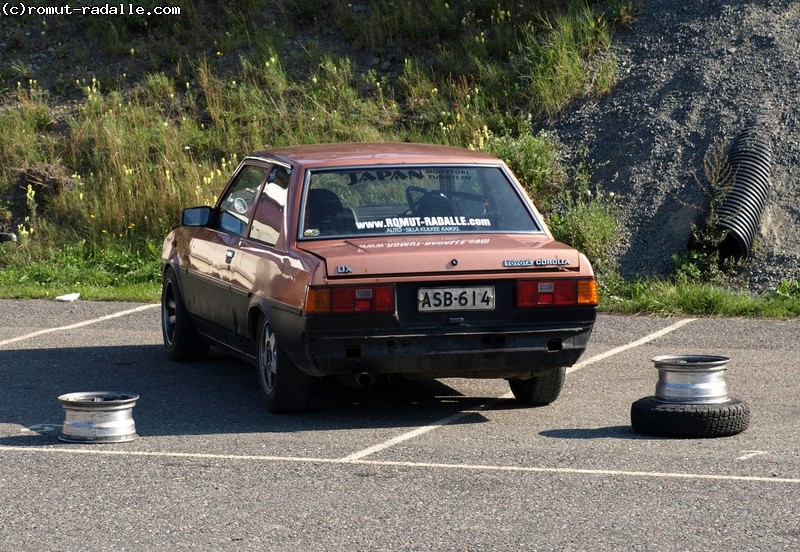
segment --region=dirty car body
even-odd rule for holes
[[[382,376],[418,378],[465,377],[508,379],[518,400],[530,405],[547,404],[558,396],[566,370],[584,351],[596,317],[597,289],[592,269],[586,257],[571,247],[555,241],[520,184],[502,161],[479,152],[450,147],[412,144],[343,144],[291,147],[256,152],[242,160],[214,206],[184,209],[182,223],[165,238],[163,249],[162,323],[167,350],[174,359],[198,358],[213,344],[255,364],[268,409],[276,412],[299,411],[308,405],[313,377],[336,376],[355,384],[367,384]]]

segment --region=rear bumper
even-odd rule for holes
[[[362,336],[305,333],[302,340],[303,358],[296,362],[301,369],[315,375],[350,375],[366,372],[377,374],[393,374],[429,378],[454,377],[485,378],[527,378],[574,364],[583,353],[592,330],[592,323],[577,326],[504,331],[466,330],[443,333],[405,333]]]

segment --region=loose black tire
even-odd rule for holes
[[[298,369],[290,359],[284,354],[271,324],[265,317],[259,323],[258,338],[257,376],[260,389],[268,410],[274,413],[285,413],[298,412],[306,409],[311,395],[312,383],[312,377]]]
[[[509,384],[511,391],[518,402],[528,406],[544,406],[550,404],[558,398],[563,387],[566,373],[566,368],[559,368],[551,373],[526,379],[510,379]]]
[[[680,438],[709,438],[735,435],[747,429],[750,419],[750,409],[748,404],[741,400],[732,398],[722,403],[691,404],[658,402],[653,396],[640,399],[631,405],[631,421],[633,429],[639,433],[656,436]]]
[[[162,301],[161,314],[163,339],[168,354],[170,358],[177,361],[194,360],[199,360],[205,357],[209,349],[209,344],[198,333],[183,302],[182,296],[172,269],[167,269],[164,274],[162,286]]]

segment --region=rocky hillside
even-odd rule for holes
[[[613,92],[600,100],[572,106],[552,127],[569,147],[586,150],[595,167],[595,180],[604,190],[621,196],[622,237],[617,251],[621,273],[627,277],[665,275],[672,270],[672,255],[683,251],[691,235],[691,224],[704,221],[710,201],[709,187],[703,173],[703,158],[717,145],[727,146],[744,128],[757,127],[772,144],[771,186],[751,255],[744,268],[746,284],[754,291],[772,290],[783,278],[800,279],[800,92],[800,4],[793,0],[651,0],[641,3],[641,14],[631,29],[618,33],[620,79]]]

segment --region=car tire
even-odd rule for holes
[[[747,429],[750,419],[750,408],[746,402],[733,398],[721,403],[705,403],[697,404],[661,402],[651,396],[640,399],[631,405],[631,423],[635,432],[656,436],[682,438],[709,438],[735,435]]]
[[[270,321],[266,318],[262,318],[259,325],[258,336],[257,374],[259,387],[266,404],[267,410],[274,413],[288,413],[302,411],[307,407],[311,395],[312,377],[298,369],[283,351]]]
[[[527,379],[510,379],[509,384],[511,391],[518,402],[528,406],[544,406],[550,404],[558,398],[563,387],[566,373],[566,368],[561,367],[548,374]]]
[[[183,302],[181,293],[173,269],[166,269],[162,282],[161,315],[163,340],[168,354],[170,358],[177,361],[192,360],[199,360],[205,357],[209,349],[209,344],[198,333]]]

